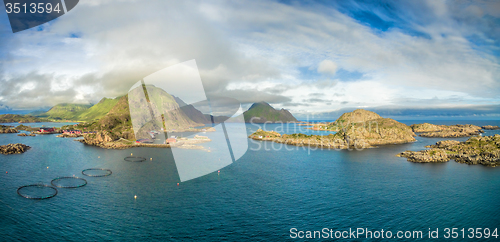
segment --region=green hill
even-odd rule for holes
[[[270,122],[272,123],[281,122],[285,123],[290,122],[299,122],[289,111],[284,109],[278,110],[275,109],[266,102],[260,102],[258,103],[254,103],[248,110],[244,112],[244,116],[245,122],[261,123]]]
[[[77,117],[84,112],[89,109],[92,105],[90,104],[74,104],[65,103],[61,104],[56,105],[46,112],[37,116],[47,118],[49,119],[62,120],[77,120]]]
[[[112,100],[111,99],[103,100],[94,106],[102,107],[85,113],[92,114],[97,114],[114,103],[114,104],[107,113],[97,120],[90,122],[80,124],[75,128],[90,131],[106,131],[114,137],[119,137],[130,140],[145,138],[150,138],[148,131],[153,130],[160,131],[164,126],[168,132],[175,129],[183,129],[191,127],[201,126],[202,124],[194,122],[182,112],[172,96],[161,89],[151,86],[147,86],[147,102],[139,98],[133,98],[132,102],[128,98],[136,97],[140,97],[139,93],[144,90],[139,87],[130,92],[126,95]],[[130,112],[130,106],[133,107],[133,115],[136,123],[134,125],[140,124],[139,130],[137,130],[138,137],[135,137]],[[151,121],[147,120],[152,116],[156,118]],[[156,121],[163,120],[164,124]]]
[[[16,122],[23,123],[27,123],[44,122],[49,121],[43,118],[35,117],[31,115],[27,115],[7,114],[2,114],[4,115],[0,115],[0,123],[18,123]]]
[[[122,97],[118,97],[113,99],[109,98],[104,98],[100,100],[100,102],[94,105],[83,112],[81,113],[76,117],[78,121],[89,121],[96,120],[105,116],[119,101]]]
[[[108,98],[104,98],[98,103],[94,105],[88,104],[67,104],[69,103],[58,104],[53,107],[48,111],[37,115],[39,117],[55,120],[61,120],[84,121],[90,121],[99,119],[105,116],[118,102],[121,97],[112,99]]]

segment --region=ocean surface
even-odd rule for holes
[[[394,155],[405,150],[422,150],[424,146],[445,139],[417,137],[417,141],[409,144],[387,146],[362,150],[321,150],[249,140],[249,149],[239,160],[220,170],[186,182],[181,182],[170,149],[140,148],[121,150],[108,150],[84,145],[71,139],[58,138],[53,135],[40,135],[36,137],[19,137],[15,134],[0,134],[0,145],[11,143],[22,143],[33,147],[24,154],[0,156],[0,241],[188,241],[274,241],[290,240],[290,229],[295,228],[299,231],[315,231],[327,228],[339,231],[360,228],[366,228],[372,231],[423,231],[424,240],[428,240],[427,231],[439,229],[439,236],[443,239],[445,228],[488,228],[492,230],[500,227],[500,167],[469,166],[452,161],[441,164],[414,164]],[[82,188],[68,189],[60,188],[57,197],[38,201],[23,198],[16,193],[17,187],[35,183],[49,183],[58,176],[74,176],[86,178],[88,184]],[[329,134],[329,132],[307,130],[304,126],[291,125],[265,125],[265,129],[285,133]],[[500,121],[463,120],[425,121],[437,124],[453,124],[500,125]],[[112,169],[113,174],[106,177],[86,177],[81,174],[82,170],[95,167]],[[127,162],[122,159],[131,154],[147,158],[146,162]],[[186,149],[198,159],[204,159],[203,151]],[[259,126],[247,124],[247,134],[255,131]],[[406,124],[425,122],[404,120]],[[486,131],[485,135],[500,133],[496,131]],[[59,124],[44,124],[51,127]],[[462,141],[468,138],[456,138]]]

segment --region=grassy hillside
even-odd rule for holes
[[[157,120],[163,120],[168,130],[200,126],[201,124],[194,122],[190,119],[182,112],[172,96],[161,89],[150,86],[146,86],[148,94],[147,98],[150,102],[140,99],[138,93],[143,91],[140,89],[136,89],[124,96],[114,99],[104,99],[94,107],[100,107],[93,110],[89,109],[85,114],[92,114],[97,115],[114,104],[106,114],[99,119],[80,124],[75,128],[87,131],[108,131],[111,135],[131,140],[151,137],[147,132],[151,130],[159,130],[164,126]],[[138,131],[138,137],[135,137],[130,112],[130,106],[132,106],[136,124],[142,125]],[[155,120],[149,120],[152,116],[156,117]],[[129,98],[134,98],[130,102]],[[152,109],[148,108],[150,104]],[[171,111],[163,113],[166,110]]]
[[[119,97],[114,99],[104,98],[98,103],[94,105],[80,104],[69,104],[65,103],[56,105],[46,112],[36,116],[49,119],[56,120],[88,121],[98,120],[106,115],[118,102],[121,97]]]
[[[58,104],[53,107],[48,111],[44,113],[39,115],[39,117],[42,117],[50,119],[59,120],[77,120],[78,116],[84,112],[92,106],[93,105],[87,104],[72,104],[64,103],[62,104]]]
[[[117,104],[122,97],[118,97],[113,99],[108,98],[104,98],[98,103],[89,108],[83,112],[81,113],[76,117],[78,121],[89,121],[96,120],[103,117],[109,112],[111,111],[113,107]]]

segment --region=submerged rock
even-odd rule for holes
[[[0,153],[3,154],[7,155],[10,154],[20,154],[25,152],[32,147],[22,144],[18,143],[16,144],[12,144],[4,145],[0,146]]]

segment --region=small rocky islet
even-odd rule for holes
[[[0,133],[18,133],[19,131],[11,126],[0,125]]]
[[[496,130],[500,129],[500,127],[498,126],[487,125],[480,127],[485,130]]]
[[[13,144],[1,145],[0,148],[0,153],[5,155],[16,154],[20,154],[25,152],[32,147],[23,144],[17,143],[18,144]]]
[[[484,133],[483,128],[475,125],[468,124],[462,125],[463,124],[451,125],[438,125],[427,123],[423,123],[421,124],[414,124],[410,126],[414,132],[419,133],[419,136],[424,137],[429,137],[450,138],[467,137],[480,134],[480,133]]]
[[[409,162],[422,163],[438,163],[447,162],[453,159],[454,160],[459,163],[463,163],[471,165],[476,165],[478,164],[491,167],[495,167],[500,166],[500,135],[496,134],[492,136],[474,136],[463,142],[452,140],[439,141],[434,145],[426,146],[429,150],[415,151],[406,151],[399,154],[396,156],[407,158]]]
[[[36,136],[36,135],[32,133],[26,134],[28,133],[20,133],[16,136],[28,137],[26,136],[32,136],[32,137]]]

